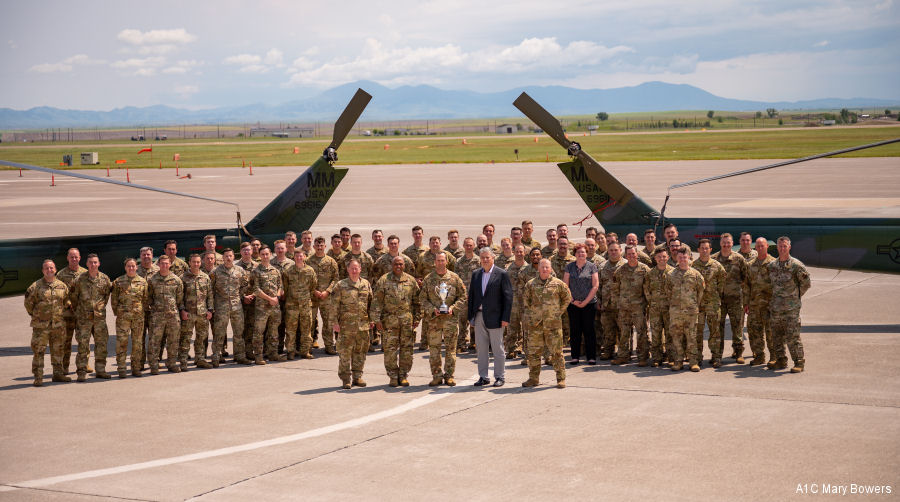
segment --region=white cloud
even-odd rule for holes
[[[202,62],[195,60],[180,60],[174,65],[166,68],[162,70],[162,73],[167,74],[184,74],[203,64]]]
[[[274,48],[268,51],[263,61],[266,65],[283,66],[283,52],[278,49]]]
[[[823,40],[813,44],[813,47],[824,47],[828,45],[829,45],[829,41],[827,40]]]
[[[121,31],[117,36],[118,40],[134,45],[150,45],[183,44],[195,41],[197,37],[189,33],[183,28],[178,29],[160,30],[152,30],[145,32],[134,29],[126,29]]]
[[[29,71],[39,73],[71,72],[78,65],[84,66],[89,65],[105,64],[105,60],[95,59],[91,58],[85,54],[79,54],[69,57],[58,63],[46,63],[35,65],[29,68]]]
[[[187,98],[194,94],[199,93],[199,87],[195,85],[179,85],[174,88],[174,92],[179,95],[183,98]]]
[[[164,57],[157,56],[145,58],[132,58],[116,61],[110,64],[112,68],[125,71],[129,71],[133,70],[132,75],[137,76],[147,77],[156,75],[158,68],[164,65],[166,61]]]
[[[243,66],[239,71],[243,73],[255,73],[259,74],[268,72],[271,68],[265,65],[249,65],[247,66]]]
[[[147,55],[151,54],[160,55],[170,53],[178,49],[177,45],[167,44],[161,45],[152,45],[142,46],[137,49],[138,53],[142,55]]]
[[[247,54],[238,54],[240,55],[230,56],[225,58],[223,63],[230,65],[246,65],[257,64],[261,62],[261,57],[257,55]]]

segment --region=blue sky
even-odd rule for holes
[[[690,1],[649,0],[609,1],[542,1],[490,2],[462,0],[367,2],[353,1],[173,1],[6,2],[0,11],[0,107],[23,109],[38,106],[96,110],[163,104],[191,109],[262,102],[277,103],[308,97],[333,86],[364,79],[390,86],[427,84],[446,89],[497,91],[532,85],[563,85],[580,88],[613,88],[654,81],[691,84],[723,97],[771,101],[842,97],[900,98],[900,7],[892,0]]]

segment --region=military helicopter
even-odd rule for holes
[[[319,158],[253,218],[246,225],[242,223],[239,207],[231,202],[72,172],[0,160],[0,164],[20,168],[52,173],[56,175],[70,176],[232,205],[236,208],[236,227],[165,232],[128,233],[122,234],[0,240],[0,298],[23,293],[30,284],[41,276],[41,262],[48,258],[64,264],[68,249],[74,247],[84,250],[96,251],[102,262],[122,263],[126,257],[134,257],[138,249],[144,246],[162,249],[165,241],[171,239],[181,242],[201,242],[205,235],[216,235],[219,246],[237,250],[240,241],[255,237],[267,243],[283,237],[286,231],[307,229],[311,226],[346,174],[346,168],[335,168],[338,149],[372,98],[367,92],[359,88],[336,122],[332,141]]]
[[[568,152],[573,161],[558,164],[559,168],[606,230],[623,234],[651,227],[659,229],[669,221],[678,227],[680,240],[695,249],[700,238],[707,238],[717,243],[721,234],[727,232],[736,235],[746,231],[755,236],[766,236],[770,239],[784,235],[790,237],[792,242],[791,254],[810,266],[893,273],[900,273],[900,218],[691,218],[668,218],[664,216],[665,206],[658,212],[606,170],[575,142],[568,139],[559,121],[527,94],[523,92],[512,104],[523,113]],[[848,152],[900,142],[898,138],[890,140],[834,151],[698,180],[672,185],[670,190],[685,186],[703,183]]]

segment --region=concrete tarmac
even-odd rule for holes
[[[428,354],[416,350],[410,388],[388,388],[381,352],[370,353],[366,365],[367,388],[338,391],[337,358],[316,351],[316,359],[247,367],[233,365],[178,374],[60,384],[49,383],[49,355],[44,388],[31,387],[28,319],[20,297],[0,299],[0,410],[0,500],[156,500],[337,499],[519,499],[552,498],[633,500],[639,498],[752,500],[821,497],[825,487],[890,486],[890,495],[869,495],[867,499],[896,499],[900,483],[900,320],[896,299],[900,276],[812,268],[813,287],[804,298],[802,317],[807,370],[798,375],[733,364],[694,373],[604,364],[567,367],[569,388],[557,390],[552,370],[545,367],[540,388],[521,389],[528,370],[516,360],[507,364],[507,386],[480,390],[470,385],[476,369],[474,354],[458,357],[456,388],[429,389]],[[497,239],[525,218],[535,220],[536,236],[555,223],[580,221],[589,211],[555,167],[545,164],[354,166],[311,230],[326,237],[344,225],[363,234],[366,248],[372,227],[398,234],[405,248],[413,223],[443,237],[451,226],[474,236],[485,222],[497,224]],[[668,211],[671,216],[900,216],[898,158],[881,159],[829,159],[673,192]],[[0,171],[0,238],[216,227],[229,225],[233,218],[224,207],[58,177],[52,189],[45,174]],[[171,170],[132,170],[132,181],[239,201],[246,221],[304,168],[255,168],[252,178],[242,169],[196,169],[191,180],[177,180]],[[608,163],[609,170],[657,208],[669,184],[769,163],[765,161]],[[121,273],[119,264],[100,267],[113,278]],[[570,227],[571,236],[584,236],[579,227]]]

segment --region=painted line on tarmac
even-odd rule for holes
[[[58,476],[37,479],[16,483],[7,483],[0,485],[0,492],[8,492],[26,488],[37,488],[56,484],[136,471],[228,455],[300,441],[358,427],[408,412],[435,402],[449,396],[453,392],[467,386],[475,381],[476,377],[471,377],[454,388],[441,388],[429,394],[392,408],[335,424],[295,434],[245,444],[155,460]]]

